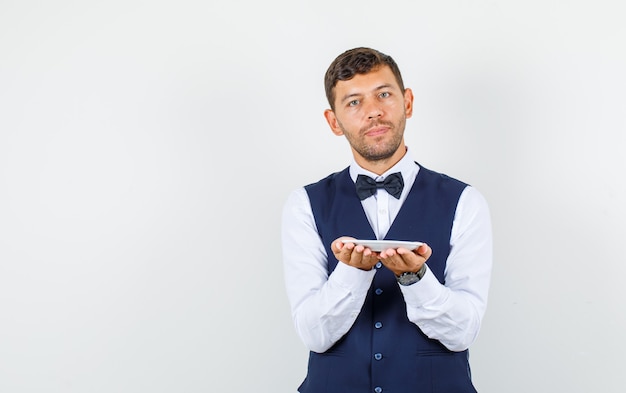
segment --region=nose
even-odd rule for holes
[[[367,108],[367,109],[366,113],[369,120],[382,117],[383,113],[383,111],[379,103],[375,101],[371,102]]]

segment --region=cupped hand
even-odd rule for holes
[[[424,263],[429,259],[432,254],[432,249],[426,244],[419,245],[419,247],[412,251],[402,247],[395,249],[387,249],[381,252],[378,256],[382,263],[388,268],[397,276],[406,272],[415,272],[419,271]]]
[[[369,248],[361,245],[356,245],[350,241],[355,239],[354,238],[343,236],[333,241],[331,248],[334,255],[337,260],[348,265],[364,270],[371,270],[379,260],[379,256],[378,253],[374,252]]]

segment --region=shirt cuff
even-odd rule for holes
[[[431,271],[428,268],[421,280],[411,285],[405,286],[399,285],[407,306],[418,308],[443,302],[445,295],[445,287],[442,285]]]

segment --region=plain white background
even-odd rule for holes
[[[470,351],[475,383],[480,392],[623,392],[626,319],[624,275],[626,106],[626,31],[622,1],[586,1],[292,1],[21,1],[1,0],[0,5],[0,392],[294,392],[305,374],[307,351],[294,333],[283,283],[279,235],[281,208],[289,191],[348,166],[350,155],[346,140],[333,136],[324,121],[323,72],[336,55],[354,46],[370,46],[394,56],[415,96],[415,114],[407,123],[406,140],[418,162],[477,186],[490,202],[495,238],[495,261],[490,302],[480,337]]]

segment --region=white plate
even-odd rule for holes
[[[391,240],[365,240],[355,239],[353,240],[346,240],[345,243],[351,242],[357,245],[362,245],[369,248],[373,251],[377,252],[381,252],[385,250],[390,248],[395,249],[401,247],[405,248],[409,250],[413,250],[417,248],[424,243],[420,242],[399,241]]]

